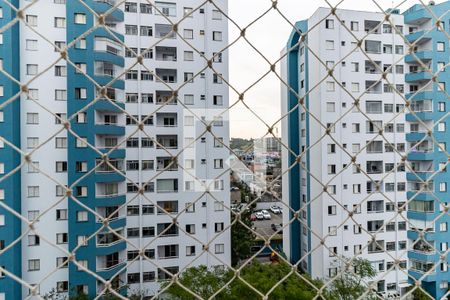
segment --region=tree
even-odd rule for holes
[[[246,266],[241,270],[240,277],[250,284],[255,289],[263,294],[267,294],[271,290],[273,286],[278,285],[270,294],[268,300],[286,300],[290,299],[303,300],[313,299],[316,295],[316,289],[307,283],[297,275],[293,274],[283,281],[284,277],[291,272],[291,268],[285,264],[262,264],[258,262],[254,262]],[[187,288],[204,299],[207,299],[223,287],[233,278],[233,271],[220,268],[209,269],[205,266],[191,267],[181,275],[179,281]],[[259,299],[262,297],[246,284],[240,278],[234,278],[232,282],[222,290],[219,294],[214,297],[215,300],[226,300]],[[192,300],[197,298],[178,285],[174,284],[167,289],[168,296],[172,299]],[[318,288],[322,285],[318,280],[311,280]],[[169,285],[171,283],[166,283],[165,286]],[[304,273],[303,276],[308,277]]]
[[[285,280],[285,276],[291,272],[291,267],[285,263],[271,264],[263,264],[255,261],[244,268],[241,272],[241,277],[254,288],[265,295],[276,285],[278,286],[269,294],[268,300],[286,300],[290,299],[303,300],[313,299],[317,294],[317,289],[324,285],[320,281],[311,279],[306,273],[301,275],[309,280],[315,286],[312,286],[300,277],[298,273],[293,273]],[[261,296],[239,279],[235,279],[231,288],[231,299],[235,300],[247,298],[248,299],[260,299]]]
[[[249,229],[253,228],[253,222],[250,218],[254,208],[257,204],[253,204],[249,206],[251,207],[241,209],[240,221],[235,222],[231,227],[231,247],[232,265],[235,266],[239,264],[241,260],[250,257],[251,253],[251,248],[254,244],[255,236],[253,232]],[[233,184],[240,189],[241,193],[241,203],[247,203],[253,201],[255,198],[246,184],[239,182]],[[232,221],[236,218],[235,214],[231,211],[231,219]],[[246,226],[242,225],[245,224]]]
[[[337,278],[332,282],[327,299],[336,300],[352,300],[357,299],[367,291],[367,287],[362,283],[366,280],[373,278],[376,274],[376,272],[368,260],[360,258],[356,258],[350,262],[350,260],[344,257],[335,263],[339,265]],[[372,299],[375,295],[365,295],[363,299]],[[349,262],[347,265],[344,261]]]
[[[179,282],[188,289],[204,299],[208,299],[217,291],[225,285],[232,277],[232,272],[220,267],[206,268],[208,267],[203,265],[201,266],[189,268],[180,275]],[[167,289],[166,293],[173,299],[193,300],[197,298],[177,284],[170,285],[171,282],[169,281],[164,283],[162,287],[171,286]],[[219,300],[222,299],[229,299],[230,293],[229,289],[226,289],[218,295],[215,299]]]

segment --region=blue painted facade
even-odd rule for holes
[[[86,48],[73,47],[69,49],[69,56],[72,62],[86,64],[87,74],[101,86],[107,85],[116,91],[124,89],[124,80],[117,80],[108,85],[118,74],[111,76],[95,73],[96,62],[106,62],[118,67],[124,67],[124,57],[110,52],[95,50],[95,38],[104,38],[114,41],[123,41],[124,37],[115,31],[113,36],[103,28],[98,28],[86,36]],[[110,159],[115,158],[121,159],[125,158],[125,149],[111,151],[96,144],[96,139],[99,135],[104,136],[116,137],[120,142],[125,134],[125,124],[110,125],[96,124],[96,113],[119,113],[119,109],[105,99],[101,99],[86,110],[86,122],[79,124],[74,118],[71,122],[71,128],[81,137],[86,138],[89,144],[97,147],[103,153],[107,154]],[[114,172],[98,173],[94,172],[72,187],[74,195],[80,201],[94,211],[99,207],[114,207],[123,205],[126,201],[125,194],[112,195],[108,197],[98,197],[97,184],[125,182],[124,177]],[[127,243],[121,241],[107,245],[97,246],[97,241],[95,237],[88,241],[87,246],[82,246],[76,250],[76,260],[87,260],[89,269],[108,281],[124,267],[124,262],[112,263],[108,268],[97,266],[97,260],[124,251]],[[74,67],[68,65],[67,72],[67,84],[68,102],[67,113],[69,117],[75,114],[92,102],[99,93],[95,85],[85,75],[77,73]],[[95,25],[96,17],[80,2],[72,2],[66,7],[67,31],[67,45],[79,37]],[[71,186],[87,173],[77,172],[77,162],[87,162],[87,170],[94,169],[101,155],[89,147],[83,148],[76,147],[76,137],[68,135],[68,181]],[[103,226],[92,213],[88,213],[88,222],[77,222],[77,211],[86,211],[74,201],[69,201],[69,250],[73,251],[78,245],[78,236],[90,236]],[[73,292],[79,290],[81,286],[87,286],[89,297],[95,297],[97,290],[97,279],[77,269],[76,265],[70,264],[69,269],[69,291]],[[112,8],[108,3],[88,0],[84,2],[99,15]],[[108,226],[115,230],[125,227],[126,218],[122,216],[109,222]],[[117,10],[108,16],[107,22],[122,22],[124,17],[123,12]],[[75,16],[78,12],[86,15],[86,24],[75,24]],[[76,89],[86,89],[86,99],[77,99]],[[83,197],[77,194],[77,187],[87,187],[87,196]],[[124,109],[123,99],[115,99],[118,106]]]
[[[301,168],[299,163],[296,163],[297,158],[302,152],[300,145],[300,133],[302,125],[300,121],[300,107],[295,108],[299,102],[298,96],[300,92],[299,86],[300,70],[299,65],[300,53],[298,43],[300,39],[300,33],[308,31],[308,22],[306,20],[295,23],[297,30],[293,30],[287,44],[287,48],[289,52],[287,56],[287,83],[292,90],[288,90],[287,105],[287,111],[291,112],[287,115],[288,123],[288,146],[291,151],[288,158],[288,165],[291,166],[295,164],[290,170],[288,174],[289,198],[289,205],[295,211],[302,209],[306,209],[308,226],[310,226],[311,221],[309,204],[304,208],[301,197],[302,193],[300,188],[301,174]],[[289,238],[290,256],[289,258],[292,263],[297,263],[302,258],[301,223],[296,220],[290,225]],[[308,74],[308,51],[305,47],[304,57],[305,65],[305,74]],[[311,272],[311,256],[307,256],[307,268],[303,271]],[[306,132],[309,133],[309,116],[307,115],[305,120]],[[309,88],[309,83],[306,76],[305,81],[305,91],[307,92]],[[305,149],[309,149],[309,136],[307,133]],[[305,106],[309,107],[309,96],[305,96]],[[311,241],[311,234],[309,231],[308,236],[308,246],[310,249]],[[307,157],[307,167],[309,170],[309,154]],[[309,187],[307,187],[306,194],[309,199]],[[290,212],[290,219],[294,218],[294,214]]]
[[[405,25],[418,27],[417,31],[406,36],[409,42],[426,43],[430,46],[417,50],[416,57],[411,53],[405,58],[405,63],[413,63],[420,58],[425,64],[431,63],[432,73],[438,72],[438,62],[449,63],[450,53],[449,41],[445,33],[434,27],[436,21],[429,12],[420,5],[415,5],[404,13]],[[440,192],[440,183],[450,184],[450,177],[449,168],[443,172],[439,172],[439,163],[445,163],[448,159],[444,152],[439,151],[438,146],[434,144],[432,149],[427,152],[418,150],[408,155],[408,160],[412,163],[432,163],[433,173],[412,172],[406,175],[409,182],[423,182],[429,180],[435,183],[432,189],[433,193],[429,192],[418,192],[408,191],[408,200],[427,201],[433,202],[433,211],[426,212],[408,211],[407,217],[411,220],[416,220],[432,222],[441,212],[440,203],[447,203],[448,191]],[[424,233],[424,239],[434,246],[437,251],[415,251],[410,249],[408,256],[410,263],[409,275],[416,279],[422,278],[424,273],[411,268],[412,262],[416,262],[437,264],[437,268],[422,280],[422,286],[436,299],[440,299],[447,292],[448,288],[440,288],[440,282],[450,282],[450,271],[442,271],[439,262],[449,263],[448,257],[440,261],[440,243],[450,243],[450,234],[448,230],[440,232],[441,223],[450,224],[450,218],[447,214],[436,220],[432,231]],[[446,95],[438,89],[438,85],[434,83],[432,90],[420,91],[416,93],[411,92],[405,96],[413,103],[420,101],[431,101],[432,110],[418,111],[417,117],[410,113],[406,117],[408,122],[429,121],[434,121],[433,135],[438,142],[446,143],[447,149],[450,144],[450,137],[446,131],[438,132],[436,123],[450,111]],[[450,9],[450,0],[439,5],[429,6],[436,16],[441,17],[445,27],[445,31],[449,34],[450,20],[448,13]],[[413,85],[419,85],[431,79],[432,74],[420,71],[412,74],[406,74],[406,82]],[[448,67],[438,75],[438,82],[445,82],[446,93],[450,92],[450,79]],[[407,141],[412,143],[420,141],[425,138],[425,133],[411,133],[406,136]],[[412,240],[420,239],[418,230],[410,229],[407,237]],[[421,26],[422,22],[431,22],[434,28],[430,32]],[[437,51],[437,42],[445,42],[444,51]],[[439,109],[439,102],[446,102],[444,110]],[[446,123],[446,129],[450,125],[447,117],[440,121]]]
[[[20,56],[19,25],[17,23],[3,33],[3,44],[0,45],[0,58],[3,62],[3,66],[4,70],[17,80],[20,80]],[[7,140],[20,149],[20,97],[16,97],[14,101],[0,110],[4,112],[4,122],[0,122],[0,134]],[[0,189],[4,189],[5,197],[4,203],[11,208],[20,213],[21,213],[21,174],[20,171],[0,182]],[[6,210],[0,208],[0,214],[5,216],[5,226],[0,226],[0,240],[2,240],[5,246],[11,245],[21,234],[21,221]],[[5,252],[0,254],[0,265],[17,276],[21,277],[22,262],[21,255],[21,243],[19,242]],[[4,163],[5,167],[5,175],[21,164],[21,155],[6,144],[4,148],[0,148],[0,162]],[[22,289],[21,285],[10,278],[10,277],[6,276],[0,279],[0,293],[5,293],[5,299],[22,299]],[[20,87],[2,74],[0,74],[0,85],[3,86],[4,94],[0,99],[0,104],[4,103],[20,91]],[[3,16],[0,20],[0,26],[4,26],[16,17],[15,11],[8,5],[2,2]],[[13,0],[9,2],[15,7],[19,6],[19,0]]]

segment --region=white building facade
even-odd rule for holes
[[[227,19],[221,12],[227,12],[227,0],[215,1],[215,5],[198,1],[155,1],[154,6],[143,0],[128,1],[113,9],[117,1],[85,1],[86,6],[77,1],[54,0],[36,2],[24,11],[24,23],[14,25],[12,33],[3,37],[0,58],[7,62],[4,70],[27,85],[17,104],[1,111],[0,126],[6,126],[3,137],[30,154],[30,160],[12,180],[0,183],[0,194],[5,202],[33,224],[31,232],[25,221],[18,222],[4,210],[0,211],[5,239],[1,240],[0,249],[5,249],[23,233],[22,243],[0,254],[0,265],[37,288],[31,291],[6,276],[0,277],[0,299],[19,299],[33,293],[47,296],[52,290],[58,293],[85,293],[93,297],[105,289],[104,282],[84,272],[85,268],[110,281],[115,289],[123,294],[138,293],[148,297],[158,292],[161,282],[191,266],[204,265],[230,265],[230,216],[229,212],[230,186],[227,162],[229,137],[228,109],[228,52],[223,50],[228,44]],[[7,174],[21,163],[10,146],[1,145],[0,150],[5,152],[2,173]],[[14,95],[17,88],[7,86],[9,79],[3,77],[1,103]],[[10,8],[2,8],[2,25],[16,17]],[[69,263],[67,251],[74,253],[78,264]],[[30,1],[20,0],[12,3],[18,7],[29,5]],[[93,13],[108,15],[100,20]],[[105,153],[110,165],[103,164]],[[64,127],[70,127],[72,133],[68,134]]]
[[[336,16],[330,15],[330,9],[320,8],[308,19],[297,23],[286,48],[291,50],[282,62],[282,73],[286,81],[295,92],[282,88],[282,116],[300,103],[304,104],[284,118],[282,130],[283,140],[297,155],[293,155],[283,148],[283,171],[295,165],[283,178],[283,201],[299,213],[299,221],[294,221],[284,232],[284,250],[292,263],[301,260],[300,267],[316,278],[332,278],[341,268],[337,256],[344,258],[359,257],[369,260],[378,274],[373,280],[373,288],[383,295],[400,294],[408,284],[406,269],[407,265],[407,235],[406,208],[406,175],[401,153],[405,152],[405,128],[404,99],[393,91],[393,86],[402,93],[405,85],[403,55],[405,47],[402,37],[384,20],[385,14],[337,9]],[[394,11],[391,18],[398,30],[404,30],[403,17]],[[284,216],[284,224],[296,216],[288,211]],[[364,52],[359,49],[356,39],[363,39],[361,46]],[[381,78],[383,71],[387,73],[386,80]],[[327,73],[332,69],[335,80]],[[302,40],[301,34],[307,33],[306,39]],[[354,107],[355,99],[359,109]],[[383,135],[378,134],[383,128]]]

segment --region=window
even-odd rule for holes
[[[128,35],[137,35],[138,33],[138,29],[137,25],[125,25],[125,34]]]
[[[127,12],[136,13],[137,11],[137,3],[129,2],[125,2],[125,12]]]
[[[183,37],[186,39],[193,39],[193,30],[191,29],[184,29],[183,33]]]
[[[351,31],[359,31],[359,23],[355,21],[351,21],[350,27],[351,29]]]
[[[184,51],[184,60],[187,61],[193,61],[194,59],[194,55],[193,51]]]
[[[184,104],[189,105],[193,105],[194,103],[194,95],[189,94],[185,94],[187,95],[184,95]]]
[[[335,103],[333,102],[327,102],[326,105],[326,111],[329,112],[335,112]]]
[[[86,211],[77,211],[76,214],[77,222],[87,222],[88,220],[88,212]]]
[[[68,213],[67,209],[57,209],[56,212],[56,220],[67,220],[68,218]]]
[[[440,132],[445,132],[446,128],[446,123],[444,122],[439,122],[438,125],[437,130]]]
[[[37,113],[27,113],[27,124],[39,124],[39,114]]]
[[[327,81],[326,84],[326,89],[328,92],[332,92],[335,91],[335,82],[329,81]]]
[[[40,245],[40,237],[37,235],[28,235],[28,246],[36,246]]]
[[[38,18],[38,16],[34,15],[26,15],[26,22],[27,22],[29,26],[33,26],[33,27],[37,26]]]
[[[63,137],[56,137],[55,140],[55,147],[59,149],[63,149],[67,148],[67,138]]]
[[[40,270],[40,260],[38,259],[31,259],[29,260],[28,261],[28,271],[36,271]]]
[[[186,246],[186,256],[194,256],[195,254],[195,246]]]
[[[66,77],[67,75],[66,66],[55,66],[55,76],[60,77]]]
[[[65,90],[55,90],[55,100],[58,101],[67,101],[67,91]]]
[[[143,14],[151,14],[152,12],[152,6],[150,4],[146,3],[140,3],[140,12]]]
[[[331,236],[336,236],[337,232],[337,226],[329,226],[328,229],[328,234]]]
[[[189,7],[184,7],[183,10],[183,16],[192,18],[193,17],[192,12],[193,12],[193,8]]]
[[[213,83],[218,84],[222,84],[223,80],[222,82],[222,74],[213,74]]]
[[[325,28],[328,29],[334,29],[334,20],[330,19],[326,19],[325,22]]]
[[[143,36],[152,36],[153,34],[152,27],[150,26],[140,26],[140,35]]]
[[[67,244],[68,240],[68,237],[67,233],[57,233],[56,236],[56,243],[59,244]]]
[[[325,43],[326,50],[334,50],[334,41],[332,40],[326,40],[326,45]]]
[[[74,18],[75,25],[76,24],[86,24],[86,15],[83,13],[75,13]]]
[[[32,149],[36,148],[39,144],[39,138],[37,137],[28,137],[27,140],[27,147],[28,149]]]
[[[56,172],[67,172],[67,162],[65,161],[57,161],[56,164]]]
[[[222,41],[222,32],[220,31],[213,31],[213,41]]]
[[[57,257],[56,260],[56,267],[62,268],[66,268],[68,265],[68,258],[66,257]]]
[[[83,39],[78,40],[75,45],[75,48],[78,49],[86,49],[87,45],[86,43],[86,39],[85,38],[81,38]]]
[[[27,64],[26,67],[26,74],[29,75],[37,75],[38,71],[38,65],[36,64]]]
[[[26,42],[26,50],[33,51],[39,50],[38,49],[38,41],[36,40],[27,39]]]
[[[219,254],[224,253],[224,244],[215,244],[215,254]]]
[[[212,13],[212,19],[215,20],[221,20],[222,18],[222,13],[218,10],[213,10]]]
[[[66,19],[62,17],[55,17],[54,20],[54,27],[59,28],[65,28],[66,26]]]
[[[437,42],[437,51],[440,52],[444,52],[445,50],[445,42]]]

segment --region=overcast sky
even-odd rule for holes
[[[247,30],[246,35],[253,45],[258,49],[271,61],[276,61],[280,56],[280,52],[286,43],[292,28],[274,9]],[[243,91],[264,74],[270,68],[266,61],[242,39],[230,48],[230,83],[239,91]],[[264,120],[269,124],[273,124],[280,116],[280,82],[276,76],[270,74],[246,93],[245,98],[249,106]],[[231,132],[231,137],[262,137],[267,131],[260,121],[255,118],[243,105],[239,104],[230,110]],[[242,27],[246,26],[271,6],[272,0],[229,0],[229,16]],[[324,0],[278,0],[278,6],[280,10],[292,23],[309,17],[319,7],[330,7]],[[339,8],[374,11],[380,11],[372,0],[345,0],[339,6]],[[235,40],[239,35],[237,28],[230,21],[229,26],[229,42]],[[420,1],[417,0],[394,0],[394,6],[404,2],[400,8],[405,9]],[[376,0],[385,9],[392,7],[392,0]],[[234,103],[238,98],[235,92],[230,90],[230,104]],[[332,5],[336,5],[340,0],[328,0]],[[443,1],[435,1],[439,3]]]

